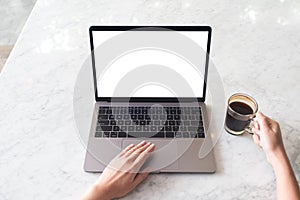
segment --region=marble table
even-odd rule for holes
[[[249,93],[257,99],[261,110],[280,122],[287,152],[299,181],[300,179],[300,122],[299,117],[300,83],[300,2],[285,0],[249,1],[199,1],[185,0],[177,1],[165,0],[149,1],[137,0],[127,1],[105,0],[101,1],[67,0],[63,1],[53,0],[38,0],[0,76],[0,199],[77,199],[100,175],[83,172],[85,150],[78,137],[73,117],[73,90],[78,72],[89,52],[89,44],[88,29],[90,25],[113,24],[187,24],[208,24],[213,27],[212,58],[223,80],[226,97],[235,92]],[[250,135],[236,137],[223,132],[214,150],[217,163],[217,172],[213,174],[158,174],[152,175],[124,199],[276,199],[275,177],[271,167],[268,163],[262,150],[255,146]]]

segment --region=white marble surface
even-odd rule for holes
[[[73,115],[72,99],[76,76],[89,51],[88,29],[89,25],[114,23],[119,24],[153,23],[174,24],[188,23],[211,24],[213,29],[212,57],[223,79],[226,96],[238,91],[249,93],[259,101],[260,109],[280,122],[287,151],[299,181],[300,178],[300,122],[299,118],[300,84],[300,1],[279,0],[256,1],[192,1],[185,0],[147,1],[139,0],[125,1],[107,0],[101,1],[67,0],[63,1],[53,0],[39,0],[36,5],[5,67],[0,75],[0,137],[0,199],[77,199],[100,175],[85,173],[82,168],[85,151],[77,135]],[[264,153],[253,144],[250,136],[234,137],[224,132],[215,149],[218,171],[214,174],[164,174],[152,175],[125,199],[275,199],[276,195],[275,178],[272,170],[265,158]]]
[[[13,45],[16,41],[34,5],[36,1],[37,0],[0,0],[0,19],[2,19],[0,22],[0,45]]]

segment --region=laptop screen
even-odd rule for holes
[[[206,62],[206,54],[209,36],[209,31],[176,31],[176,34],[181,36],[200,47],[203,52],[197,54],[199,61],[195,66],[186,56],[174,51],[187,42],[173,41],[170,48],[159,47],[159,41],[170,40],[170,36],[165,35],[167,31],[126,31],[128,37],[127,41],[117,40],[125,31],[103,31],[93,30],[92,34],[94,50],[95,53],[94,58],[96,73],[96,81],[98,97],[166,97],[183,97],[194,97],[203,98],[204,77]],[[136,46],[132,45],[136,42],[136,37],[146,41],[155,37],[154,41],[158,43],[155,47],[148,44]],[[119,48],[125,50],[121,50],[115,55],[112,51]],[[102,61],[107,58],[111,59],[105,65]],[[102,48],[101,54],[97,52],[97,48]],[[113,39],[119,42],[115,45]]]

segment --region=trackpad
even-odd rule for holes
[[[152,169],[152,171],[169,170],[174,170],[178,169],[178,145],[176,141],[174,140],[168,140],[164,141],[156,140],[146,140],[147,142],[151,142],[155,144],[155,149],[154,151],[149,157],[143,166],[143,168],[150,166]],[[126,148],[127,146],[131,144],[135,144],[135,145],[141,142],[141,140],[135,139],[130,139],[126,140],[123,140],[122,147],[122,149]]]

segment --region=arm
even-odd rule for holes
[[[124,196],[131,191],[148,176],[151,168],[146,168],[140,173],[139,171],[142,166],[146,160],[148,156],[155,148],[154,144],[148,143],[143,141],[137,145],[130,145],[114,158],[105,169],[97,181],[90,189],[82,199],[83,200],[107,200],[117,198]]]
[[[300,196],[299,187],[292,168],[285,150],[283,143],[280,129],[279,124],[275,121],[267,117],[261,113],[257,113],[257,120],[254,124],[253,131],[253,136],[254,142],[264,150],[266,154],[267,158],[269,162],[272,166],[274,170],[277,182],[277,198],[282,199],[299,200]]]

